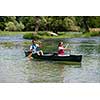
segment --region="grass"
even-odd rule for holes
[[[33,33],[31,32],[14,32],[4,31],[0,31],[0,36],[10,36],[19,34],[23,34],[24,36],[24,34]]]
[[[36,35],[31,34],[33,33],[28,33],[24,34],[23,38],[28,39],[35,39],[33,38],[38,39],[43,39],[56,38],[68,38],[81,37],[82,35],[82,33],[78,33],[70,32],[60,32],[59,31],[58,36],[51,36],[49,33],[45,32],[38,32],[38,34]]]
[[[60,32],[59,31],[58,36],[52,36],[49,34],[45,32],[40,32],[36,35],[34,35],[31,33],[24,34],[23,38],[28,39],[35,39],[33,38],[38,39],[44,39],[57,38],[74,38],[87,37],[100,36],[100,32],[88,32],[83,34],[82,32]]]
[[[89,32],[82,34],[82,32],[60,32],[59,31],[58,36],[51,36],[48,32],[44,31],[39,31],[37,35],[35,35],[31,34],[34,32],[12,32],[4,31],[0,31],[0,36],[10,36],[20,34],[22,34],[24,39],[35,39],[33,38],[38,39],[43,39],[56,38],[76,38],[83,37],[87,37],[100,36],[100,32]]]
[[[100,36],[100,32],[89,32],[85,33],[81,36],[86,37],[91,37],[96,36]]]

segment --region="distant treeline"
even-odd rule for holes
[[[56,33],[62,31],[74,31],[87,32],[91,31],[88,29],[93,28],[100,28],[100,17],[98,16],[0,16],[0,30],[3,31],[36,31],[34,32],[41,31],[52,31]]]

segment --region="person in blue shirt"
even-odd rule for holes
[[[31,52],[33,53],[29,53],[31,54],[27,57],[31,58],[32,54],[36,54],[40,56],[43,55],[43,51],[40,49],[40,45],[36,43],[36,40],[32,40],[32,45],[30,47],[30,52]]]

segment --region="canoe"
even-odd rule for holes
[[[40,56],[36,54],[33,54],[32,57],[36,59],[46,60],[59,61],[66,61],[77,62],[81,62],[82,58],[82,55],[76,55],[62,56],[58,56],[57,53],[49,54],[51,53],[44,53],[44,55]],[[25,56],[27,56],[31,53],[29,51],[25,51]]]

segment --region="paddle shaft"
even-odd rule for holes
[[[71,44],[68,44],[64,47],[67,49],[68,48],[69,49],[68,50],[65,51],[68,51],[70,55],[71,55],[71,48],[70,50],[69,48],[67,47]]]

